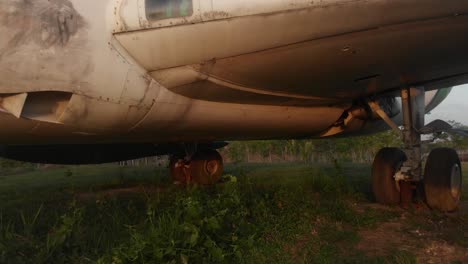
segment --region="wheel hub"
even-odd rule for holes
[[[209,175],[214,175],[218,170],[218,166],[219,168],[218,162],[215,160],[209,160],[208,162],[207,160],[206,166],[206,170]]]

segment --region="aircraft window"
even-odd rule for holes
[[[193,5],[192,0],[145,0],[146,11],[146,15],[148,20],[158,20],[172,18],[190,16],[193,14]]]

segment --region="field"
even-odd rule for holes
[[[241,164],[228,166],[222,183],[211,187],[184,187],[171,184],[165,168],[143,167],[121,167],[113,165],[64,167],[2,171],[0,175],[0,263],[468,263],[468,176],[464,182],[464,199],[460,211],[449,214],[434,212],[420,204],[406,210],[375,205],[370,191],[369,166],[352,164],[319,165],[293,164],[260,165]]]

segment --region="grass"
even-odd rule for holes
[[[377,229],[383,223],[400,219],[403,214],[410,214],[407,229],[422,228],[430,232],[438,229],[438,237],[462,247],[467,247],[467,215],[451,216],[433,213],[419,214],[396,209],[368,206],[372,200],[370,192],[369,166],[352,164],[325,166],[297,164],[241,164],[227,166],[223,183],[210,187],[181,187],[172,185],[165,169],[152,167],[128,168],[110,165],[65,167],[9,172],[0,177],[0,263],[372,263],[416,263],[417,257],[413,252],[394,246],[382,254],[374,254],[359,246],[363,239],[361,231]],[[432,223],[445,223],[449,228],[443,229]],[[468,197],[465,187],[464,200]]]

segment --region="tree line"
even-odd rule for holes
[[[316,139],[302,140],[279,140],[257,141],[231,142],[229,146],[224,149],[223,153],[228,162],[272,162],[288,161],[312,163],[319,163],[339,161],[345,161],[357,163],[368,163],[372,162],[376,154],[381,148],[388,147],[398,147],[403,148],[403,143],[401,137],[397,132],[390,130],[383,132],[371,135],[341,138]],[[424,136],[422,141],[427,141],[423,145],[423,151],[427,154],[432,149],[439,147],[448,147],[456,149],[462,156],[468,151],[468,138],[460,135],[443,133],[433,136]],[[450,121],[451,125],[456,128],[468,129],[468,127],[454,121]]]
[[[401,141],[396,133],[391,131],[368,136],[343,138],[318,139],[300,140],[279,140],[255,141],[233,142],[222,151],[228,162],[269,162],[271,163],[280,161],[293,162],[319,163],[330,162],[337,160],[361,163],[366,163],[372,161],[376,152],[383,147],[397,146],[401,146]]]

